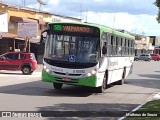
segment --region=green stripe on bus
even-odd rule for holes
[[[96,77],[97,79],[96,75],[91,76],[82,78],[72,78],[73,80],[73,82],[76,82],[77,80],[77,83],[69,83],[64,82],[56,81],[57,79],[61,79],[63,78],[56,75],[52,75],[48,73],[44,70],[42,72],[42,81],[47,82],[53,82],[66,84],[75,85],[85,86],[92,87],[96,87]]]

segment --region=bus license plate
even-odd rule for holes
[[[69,78],[62,78],[63,81],[71,81],[71,79]]]

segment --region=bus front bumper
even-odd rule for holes
[[[85,86],[92,87],[96,87],[96,82],[97,78],[96,75],[94,75],[87,77],[75,78],[71,78],[71,77],[67,79],[68,78],[64,79],[65,78],[60,76],[54,75],[52,75],[48,73],[44,70],[42,70],[42,81],[46,82],[50,82],[54,83],[53,82],[57,83],[61,83],[65,84],[74,85]]]

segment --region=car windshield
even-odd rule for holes
[[[59,35],[51,34],[47,36],[47,40],[45,46],[45,52],[44,57],[48,59],[62,61],[74,62],[85,63],[95,63],[97,62],[98,50],[97,44],[98,42],[98,38],[92,37],[83,37],[77,36]]]

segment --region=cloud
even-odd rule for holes
[[[43,0],[48,3],[47,4],[46,6],[41,6],[42,10],[45,10],[52,13],[62,15],[79,18],[82,18],[85,22],[87,18],[88,23],[89,22],[97,23],[105,25],[119,29],[123,29],[136,33],[140,33],[144,32],[147,35],[159,35],[160,27],[160,25],[157,23],[156,18],[158,12],[158,8],[152,4],[156,1],[154,0],[112,0],[114,1],[108,0],[57,0]],[[26,7],[27,6],[33,8],[39,9],[39,5],[37,4],[37,0],[25,0]],[[22,5],[22,0],[17,0],[16,2],[12,0],[2,0],[10,3]]]
[[[108,26],[112,28],[119,29],[123,29],[129,31],[133,33],[141,34],[146,33],[144,34],[149,36],[152,35],[156,35],[160,34],[160,25],[158,25],[156,20],[155,17],[157,16],[153,15],[154,16],[144,14],[138,15],[133,15],[126,13],[104,13],[88,12],[87,17],[86,16],[88,22],[96,23]],[[85,13],[84,15],[86,15]]]
[[[58,4],[60,0],[50,0],[47,2],[49,6],[49,4],[54,5],[58,5]]]
[[[152,15],[157,14],[157,10],[159,9],[152,4],[156,1],[154,0],[147,0],[149,1],[143,0],[112,0],[114,1],[108,0],[84,0],[86,1],[80,0],[42,0],[47,3],[47,5],[42,7],[45,9],[48,8],[46,9],[50,8],[50,12],[54,13],[55,12],[59,14],[70,16],[74,16],[77,15],[81,12],[85,12],[89,10],[89,11],[96,12],[117,13],[118,12],[124,13],[128,13],[132,15],[145,14]],[[31,8],[32,4],[35,8],[34,4],[37,4],[37,0],[25,0],[25,3],[28,7],[28,4]],[[15,4],[19,4],[22,5],[22,0],[16,0],[16,2],[15,2],[12,0],[2,0],[4,1]]]
[[[62,14],[73,15],[68,13],[71,12],[72,14],[74,10],[74,12],[79,12],[81,8],[81,11],[86,12],[88,10],[92,11],[93,12],[102,12],[113,13],[122,12],[131,14],[135,15],[140,14],[148,14],[152,15],[157,13],[157,9],[153,4],[153,2],[156,0],[150,0],[146,2],[146,0],[113,0],[115,1],[107,0],[88,0],[84,1],[74,0],[67,1],[69,0],[59,0],[59,5],[58,3],[59,8],[65,8],[65,11],[63,11],[59,10],[59,13]],[[67,12],[68,11],[70,12]]]

